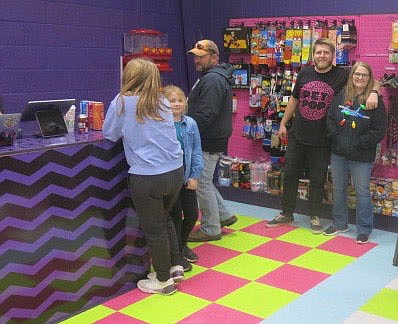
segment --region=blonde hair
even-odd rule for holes
[[[124,68],[122,76],[122,83],[119,98],[123,104],[120,113],[121,115],[124,111],[124,101],[123,96],[140,96],[137,104],[136,117],[137,122],[143,123],[145,118],[150,118],[156,120],[162,121],[165,119],[160,116],[159,110],[163,109],[161,104],[160,97],[162,95],[161,86],[161,80],[159,71],[156,65],[152,62],[145,59],[137,58],[129,61]]]
[[[173,93],[177,93],[175,94],[180,98],[182,98],[185,103],[185,108],[183,112],[184,113],[186,112],[187,108],[187,103],[186,105],[187,99],[183,90],[177,86],[170,84],[171,85],[166,85],[163,89],[164,95],[169,101]]]
[[[314,42],[312,52],[314,55],[317,46],[324,45],[329,47],[329,49],[334,56],[336,51],[335,46],[331,39],[327,38],[319,38]]]
[[[354,102],[352,101],[356,98],[357,99],[359,104],[364,104],[369,96],[372,89],[374,85],[374,78],[373,74],[372,69],[369,64],[365,63],[367,62],[358,61],[352,66],[347,83],[345,91],[345,96],[344,101],[345,103],[350,102]],[[369,73],[369,76],[367,85],[365,89],[362,93],[357,96],[355,93],[355,90],[353,82],[353,76],[358,67],[360,67],[360,66],[364,67]]]

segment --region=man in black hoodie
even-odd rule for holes
[[[204,165],[204,169],[200,179],[197,193],[199,205],[202,213],[200,230],[191,232],[188,241],[195,242],[217,240],[221,239],[221,227],[229,226],[236,222],[237,218],[226,208],[224,200],[213,183],[213,178],[218,159],[227,150],[228,140],[232,133],[232,92],[231,87],[233,81],[231,64],[219,63],[219,51],[217,46],[213,41],[204,39],[197,42],[194,47],[188,53],[193,54],[196,69],[201,75],[194,85],[188,97],[188,116],[192,117],[197,123],[200,131]]]

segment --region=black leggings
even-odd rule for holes
[[[182,252],[182,249],[186,244],[190,233],[195,225],[198,218],[198,206],[196,192],[195,190],[186,189],[185,184],[180,191],[179,196],[170,213],[173,220],[177,235],[180,249]]]
[[[156,175],[130,175],[129,180],[129,188],[132,201],[147,242],[154,269],[157,273],[157,278],[161,281],[167,281],[170,277],[170,266],[179,264],[180,254],[177,238],[173,221],[170,215],[170,211],[176,200],[183,182],[183,167],[176,170],[162,174]]]

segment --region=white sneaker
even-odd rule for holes
[[[149,293],[155,293],[163,295],[170,295],[176,292],[176,287],[174,282],[172,278],[169,278],[167,281],[163,282],[160,281],[156,278],[152,279],[147,279],[139,280],[137,284],[137,286],[142,292]]]
[[[311,216],[310,221],[310,228],[312,233],[315,234],[321,234],[323,231],[323,229],[320,218],[316,216]]]
[[[170,276],[174,281],[175,282],[179,282],[183,280],[184,278],[184,270],[183,266],[179,265],[175,265],[170,268]]]
[[[178,265],[174,266],[173,265],[170,269],[170,276],[172,280],[173,278],[174,283],[177,283],[183,280],[184,278],[184,270],[182,266]],[[156,279],[157,277],[156,272],[152,272],[147,275],[148,280],[149,279]]]

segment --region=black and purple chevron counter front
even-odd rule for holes
[[[29,137],[17,140],[12,147],[0,147],[0,323],[51,323],[65,318],[114,296],[136,287],[136,283],[148,270],[148,254],[143,234],[138,228],[138,220],[129,206],[130,201],[126,185],[127,165],[121,143],[113,143],[103,139],[100,131],[87,134],[70,134],[64,137],[48,139]]]

